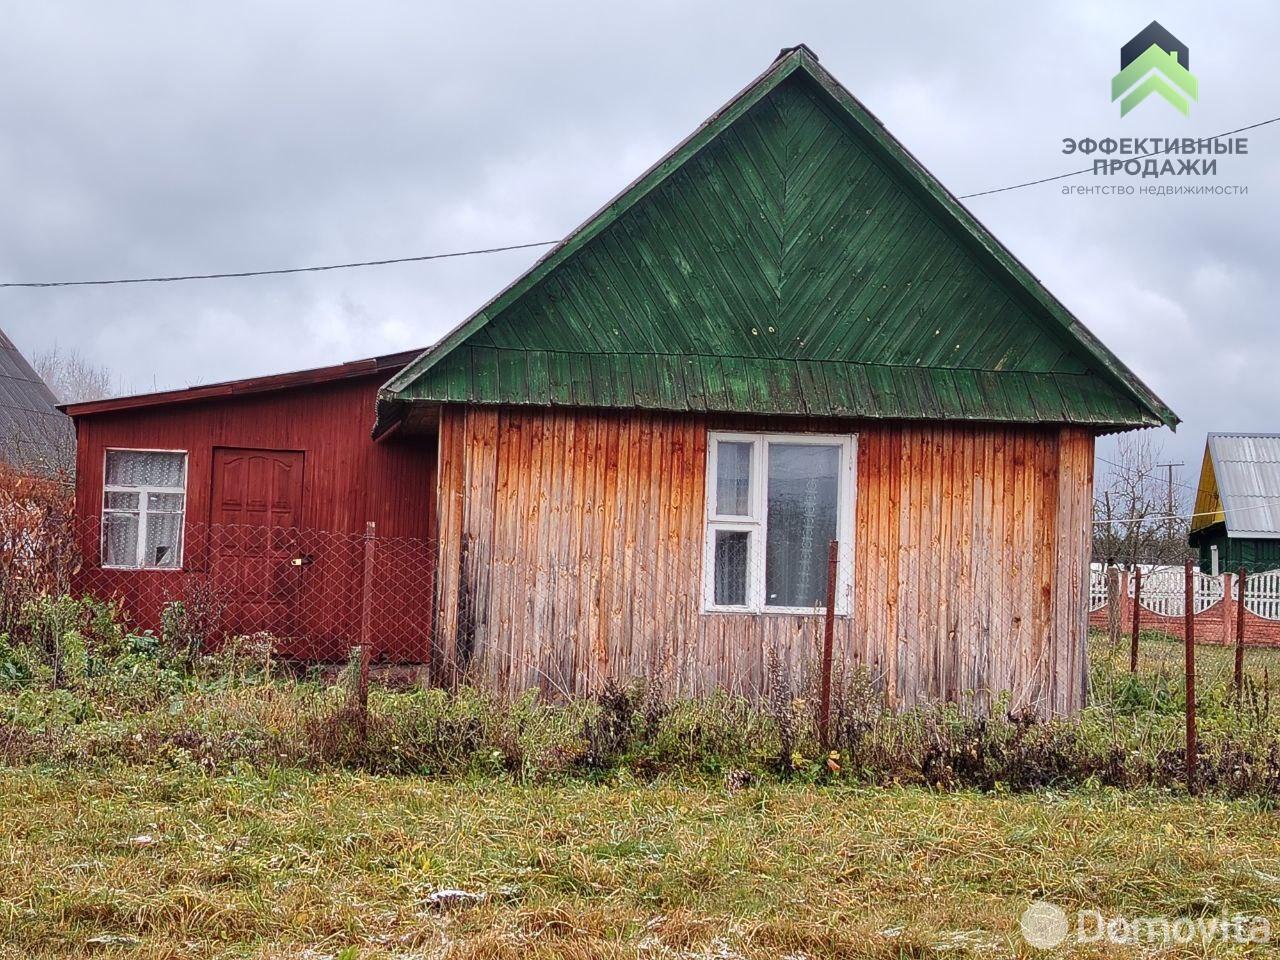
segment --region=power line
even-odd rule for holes
[[[211,273],[91,280],[75,280],[32,282],[0,282],[0,289],[25,288],[45,288],[122,285],[244,278],[320,272],[458,258],[550,246],[561,241],[549,240],[454,252],[309,266]],[[1091,167],[1042,178],[957,196],[960,201],[1029,187],[1081,175],[1093,171]],[[1212,141],[1262,127],[1280,121],[1279,116],[1198,140]],[[1171,147],[1138,155],[1130,159],[1142,159],[1171,152]]]
[[[1195,486],[1185,481],[1176,479],[1172,481],[1174,486],[1181,487],[1198,495],[1201,493],[1211,492],[1206,488]],[[1095,455],[1095,459],[1100,462],[1120,470],[1128,470],[1133,469],[1119,464],[1100,456]]]
[[[1093,526],[1106,526],[1177,520],[1185,520],[1190,521],[1199,516],[1215,516],[1219,511],[1181,515],[1174,514],[1171,509],[1168,514],[1155,516],[1118,518],[1109,520],[1093,520]],[[1197,495],[1204,490],[1196,488],[1181,480],[1175,480],[1170,476],[1169,483],[1171,487],[1175,485],[1194,491]],[[1096,460],[1119,470],[1127,470],[1132,469],[1095,454]],[[1238,510],[1257,509],[1261,505],[1245,508],[1237,508]],[[1161,463],[1157,466],[1172,466]]]
[[[1119,518],[1107,520],[1093,520],[1093,526],[1128,524],[1136,524],[1172,520],[1192,520],[1198,517],[1241,513],[1263,509],[1271,509],[1273,503],[1265,503],[1220,510],[1196,512],[1186,515],[1179,515],[1175,514]],[[1280,504],[1280,497],[1271,498],[1276,504]]]
[[[1068,178],[1092,172],[1093,166],[1061,174],[958,196],[957,199],[962,200],[1010,191]],[[1280,121],[1279,116],[1208,137],[1195,139],[1205,141],[1212,141],[1262,127]],[[1171,152],[1171,148],[1167,148],[1133,156],[1131,159],[1138,160]]]
[[[1198,517],[1211,517],[1221,515],[1236,514],[1265,509],[1270,510],[1274,506],[1280,506],[1280,497],[1266,497],[1268,502],[1246,506],[1218,509],[1220,510],[1195,512],[1185,515],[1174,514],[1134,517],[1117,518],[1109,520],[1094,520],[1093,525],[1098,526],[1105,525],[1132,524],[1173,520],[1192,520]]]
[[[1093,520],[1093,526],[1101,526],[1118,525],[1177,520],[1191,521],[1199,517],[1209,517],[1234,515],[1260,510],[1280,509],[1280,497],[1264,497],[1265,502],[1251,505],[1228,508],[1223,504],[1218,510],[1194,512],[1184,515],[1171,513],[1164,515],[1141,517],[1128,517],[1109,520]],[[1198,495],[1209,491],[1205,488],[1193,486],[1185,481],[1173,480],[1173,485],[1182,487]],[[1121,470],[1128,469],[1119,464],[1100,456],[1095,456],[1096,460]]]
[[[541,247],[559,243],[559,239],[446,253],[322,265],[230,272],[115,279],[32,282],[0,282],[0,288],[42,288],[176,282],[194,280],[207,280],[321,272],[373,266],[379,266],[472,256]]]

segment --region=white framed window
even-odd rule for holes
[[[102,566],[123,569],[179,569],[182,563],[187,464],[186,451],[110,449],[105,452],[101,550]]]
[[[835,539],[839,544],[836,614],[848,613],[852,579],[853,514],[856,497],[856,435],[710,432],[708,446],[703,602],[705,612],[810,613],[825,611],[828,580],[829,542]]]

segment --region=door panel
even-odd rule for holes
[[[301,578],[306,568],[292,563],[300,554],[304,457],[303,452],[217,447],[214,451],[210,546],[213,580],[226,606],[227,627],[238,632],[269,631],[283,638],[292,636],[297,630],[297,603]]]

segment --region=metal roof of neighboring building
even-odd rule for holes
[[[0,329],[0,459],[14,464],[51,469],[62,465],[58,453],[67,450],[71,440],[71,425],[69,419],[55,408],[56,398],[9,338]]]
[[[421,349],[398,352],[329,366],[199,385],[184,388],[100,399],[62,405],[60,409],[75,417],[165,405],[242,396],[292,388],[317,385],[377,374],[385,375],[397,371],[421,353]]]
[[[1212,477],[1202,477],[1202,487],[1207,483],[1215,488],[1220,505],[1220,513],[1230,538],[1280,538],[1280,434],[1212,433],[1207,437],[1206,458],[1212,470]]]

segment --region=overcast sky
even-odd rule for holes
[[[415,255],[557,238],[569,231],[770,63],[780,47],[802,41],[950,188],[961,194],[1073,170],[1083,164],[1060,153],[1062,137],[1207,136],[1280,114],[1271,65],[1280,31],[1280,6],[1270,3],[937,3],[664,2],[575,4],[265,3],[166,3],[8,3],[0,13],[0,280],[33,281],[239,270]],[[1166,453],[1197,465],[1207,429],[1280,430],[1276,245],[1280,208],[1280,123],[1251,133],[1250,156],[1221,161],[1218,183],[1248,186],[1244,197],[1067,197],[1059,182],[967,201],[973,211],[1094,331],[1185,419],[1175,438],[1164,431]],[[131,287],[0,291],[0,325],[29,356],[56,343],[108,366],[135,391],[287,370],[429,344],[511,280],[536,254],[511,253],[432,263],[298,276]],[[1121,45],[1155,17],[1187,44],[1201,95],[1187,119],[1154,98],[1123,119],[1108,96]]]

